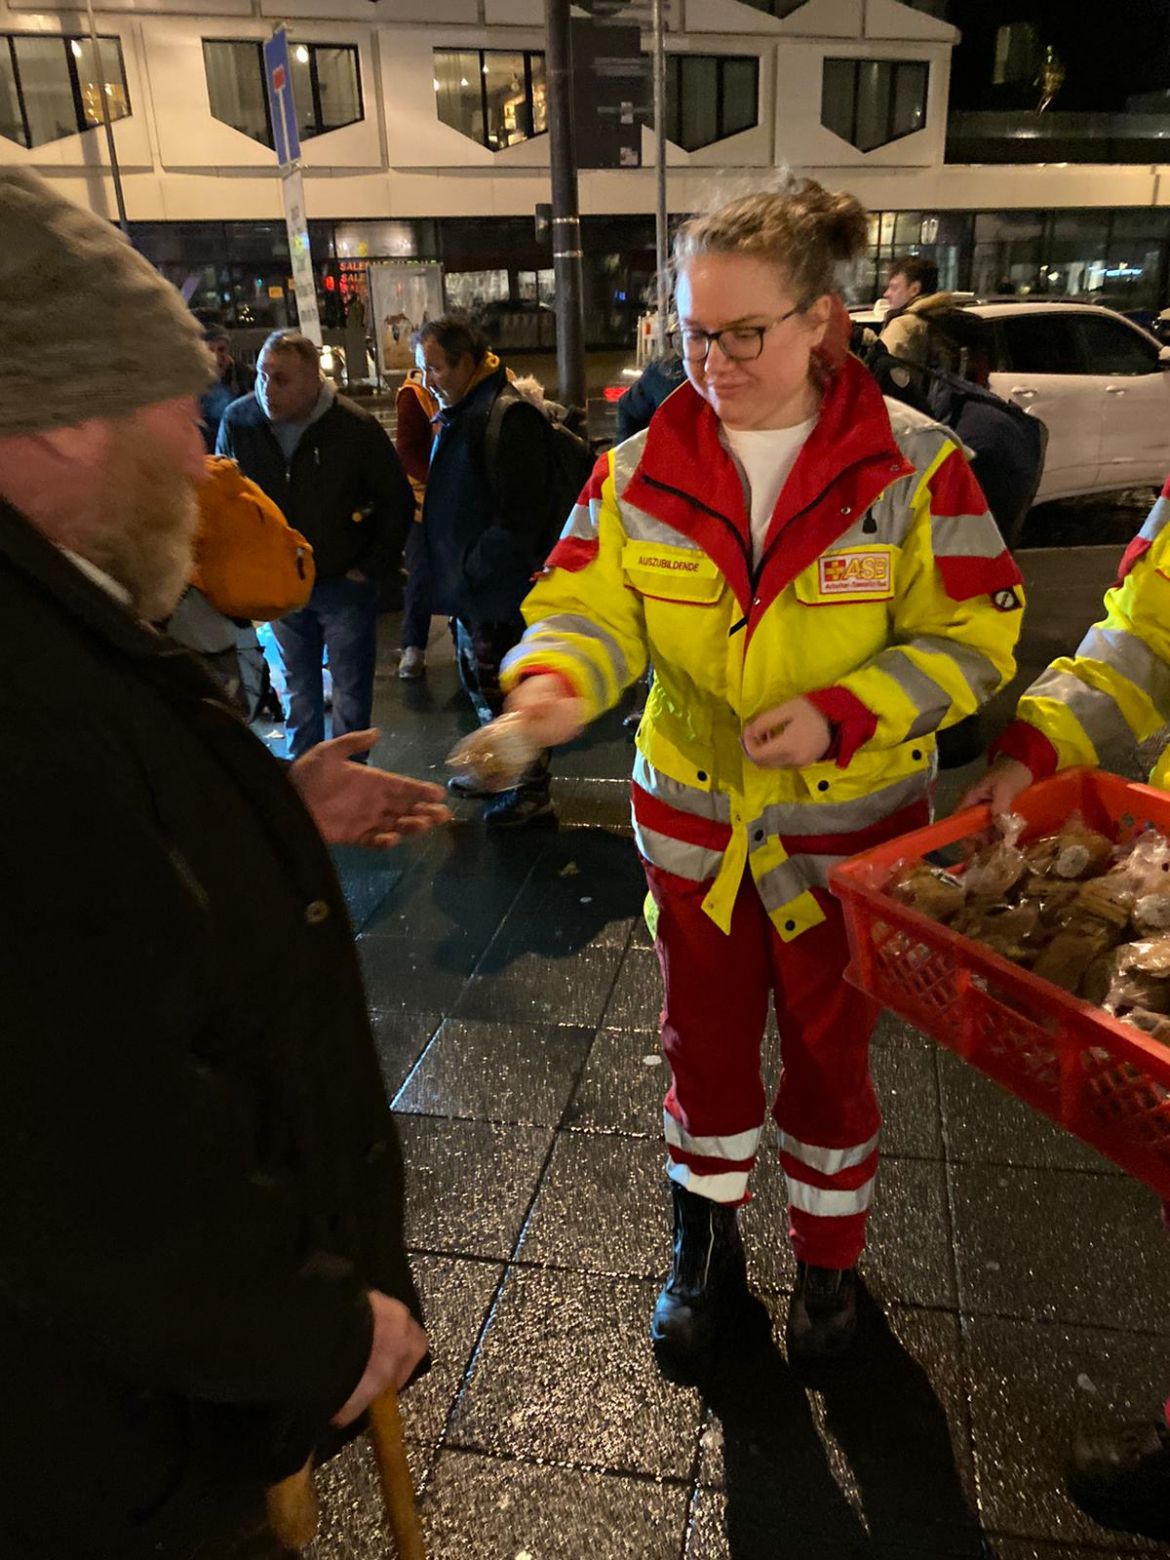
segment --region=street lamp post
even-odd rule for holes
[[[585,405],[584,319],[583,276],[576,155],[574,138],[571,63],[570,0],[545,0],[546,37],[546,80],[552,204],[552,245],[554,268],[558,380],[558,398],[567,405]]]
[[[667,240],[668,230],[666,129],[666,66],[665,61],[663,0],[652,0],[653,68],[653,111],[656,152],[656,266],[657,312],[656,344],[658,355],[665,355],[669,296],[667,269]]]

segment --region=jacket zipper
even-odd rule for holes
[[[693,496],[642,472],[641,479],[652,487],[682,499],[700,511],[722,522],[732,533],[745,560],[751,589],[751,605],[756,605],[756,595],[764,568],[784,537],[783,531],[764,550],[757,565],[753,565],[750,548],[745,545],[741,534],[731,519]],[[789,518],[785,530],[822,502],[834,484],[849,472],[864,464],[864,460],[858,460],[841,472],[809,502]],[[750,615],[750,611],[728,630],[728,638],[747,626]]]
[[[751,574],[751,557],[750,548],[746,546],[738,528],[730,518],[720,512],[715,510],[690,494],[645,473],[641,473],[641,480],[657,490],[670,494],[683,500],[701,512],[718,520],[730,531],[744,559],[749,575]]]

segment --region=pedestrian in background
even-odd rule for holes
[[[396,395],[396,422],[395,447],[411,485],[416,501],[415,523],[411,528],[405,546],[406,581],[400,643],[399,678],[406,680],[416,680],[424,676],[432,610],[432,597],[425,540],[421,529],[427,476],[436,432],[435,420],[439,411],[439,402],[427,388],[421,371],[414,367],[407,374]]]
[[[221,325],[207,325],[204,331],[204,339],[211,351],[218,377],[200,398],[200,413],[204,439],[208,454],[215,450],[219,427],[224,413],[233,401],[252,392],[255,386],[256,374],[232,355],[229,332]]]
[[[543,413],[509,388],[507,371],[478,328],[460,315],[445,315],[423,324],[416,337],[416,361],[427,387],[439,402],[438,427],[427,482],[423,527],[435,607],[453,618],[460,678],[481,722],[489,722],[503,709],[498,675],[503,658],[518,642],[525,628],[519,607],[547,550],[548,429]],[[541,753],[517,786],[485,801],[484,821],[495,827],[525,826],[552,811],[547,753]],[[498,445],[489,452],[487,432],[493,408],[501,394],[514,398],[500,422]],[[454,795],[483,795],[460,775],[448,783]]]
[[[296,759],[325,738],[323,660],[327,651],[332,684],[332,729],[335,736],[369,728],[371,722],[379,597],[382,583],[399,566],[414,510],[414,497],[390,439],[375,418],[336,391],[321,375],[318,348],[297,331],[274,331],[261,349],[255,393],[230,405],[222,420],[216,453],[229,456],[273,499],[291,524],[313,546],[317,575],[308,606],[274,623],[271,633],[278,652],[277,680],[287,687],[288,754]]]

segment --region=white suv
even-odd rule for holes
[[[963,306],[988,322],[992,360],[990,388],[1044,421],[1049,434],[1044,471],[1035,502],[1148,485],[1161,486],[1170,470],[1170,349],[1111,309],[1089,304],[1017,300]],[[882,319],[877,309],[852,309],[852,319],[880,331]]]
[[[1152,336],[1113,311],[1092,304],[1019,302],[968,305],[969,311],[988,321],[992,340],[991,388],[1043,420],[1050,434],[1037,502],[1149,484],[1160,486],[1170,471],[1170,348],[1162,348]]]

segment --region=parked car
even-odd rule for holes
[[[1170,470],[1170,348],[1116,312],[1094,304],[1027,298],[963,305],[989,325],[990,388],[1044,421],[1049,433],[1044,470],[1035,502],[1161,484]],[[872,310],[853,310],[853,319],[868,324],[874,318]]]
[[[1163,482],[1170,467],[1170,350],[1116,312],[1099,306],[1076,303],[1007,302],[970,305],[991,327],[992,361],[991,388],[1043,420],[1049,429],[1047,452],[1037,502]]]

